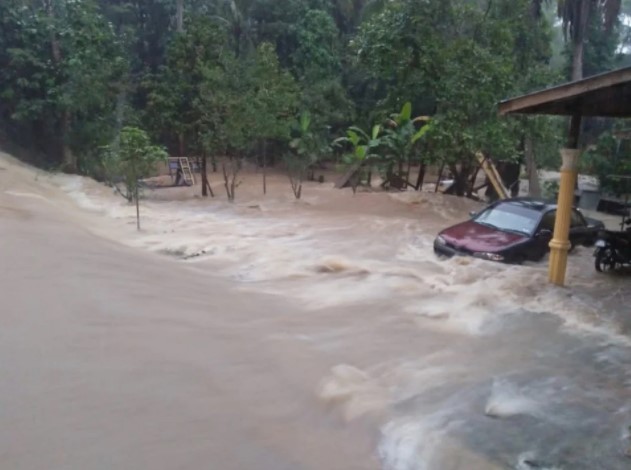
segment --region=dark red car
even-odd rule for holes
[[[437,254],[446,256],[461,255],[468,255],[483,259],[513,263],[520,263],[527,260],[539,260],[546,254],[552,235],[556,213],[556,204],[530,198],[516,198],[496,202],[490,205],[479,213],[472,213],[471,219],[441,231],[434,241],[434,250]],[[572,212],[570,235],[570,241],[573,247],[577,245],[592,246],[596,239],[598,231],[604,228],[603,222],[585,217],[578,209],[574,208]]]

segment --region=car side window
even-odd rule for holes
[[[577,227],[582,227],[586,225],[582,215],[575,209],[572,210],[571,219],[571,226],[572,228]]]
[[[555,222],[556,211],[552,210],[544,214],[541,221],[539,228],[539,230],[548,230],[553,231]]]

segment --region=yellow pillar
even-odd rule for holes
[[[569,234],[571,215],[574,199],[574,192],[577,175],[577,167],[580,151],[577,149],[561,149],[562,162],[561,174],[554,231],[553,237],[549,244],[550,249],[549,276],[550,282],[559,286],[564,285],[567,264],[568,252],[570,247]]]

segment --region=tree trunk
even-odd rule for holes
[[[64,106],[61,115],[59,126],[59,141],[60,145],[59,149],[63,170],[70,173],[76,172],[77,166],[76,158],[72,153],[68,144],[68,137],[70,129],[71,117],[69,110]],[[60,43],[54,28],[51,28],[49,37],[52,57],[55,68],[58,68],[62,58],[62,53]],[[46,11],[51,23],[55,23],[55,14],[53,0],[46,1]]]
[[[576,42],[573,46],[572,57],[572,81],[576,81],[581,79],[583,75],[583,55],[584,45],[582,39],[580,42]]]
[[[445,163],[443,162],[440,167],[435,187],[435,193],[437,193],[439,189],[441,181],[445,166]]]
[[[54,28],[50,28],[50,39],[51,51],[54,63],[56,65],[60,62],[61,58],[61,52],[60,45],[55,33]],[[54,23],[55,15],[53,0],[48,0],[46,3],[46,11],[49,18]]]
[[[184,157],[185,155],[185,140],[183,132],[178,134],[179,153],[179,157]]]
[[[511,197],[518,197],[520,188],[520,184],[521,162],[505,162],[502,170],[500,173],[501,178],[504,185],[509,191]]]
[[[420,166],[416,184],[415,189],[419,192],[422,188],[426,172],[426,164],[421,162]]]
[[[575,26],[574,25],[575,31],[572,38],[572,81],[581,80],[583,77],[584,51],[584,44],[587,32],[587,28],[591,6],[591,0],[578,0],[580,2],[580,15]],[[578,178],[575,181],[575,189],[578,189]]]
[[[585,38],[588,24],[591,4],[591,0],[578,0],[582,3],[580,5],[579,18],[577,18],[577,24],[574,25],[574,33],[572,39],[572,81],[583,79],[583,69],[584,47]]]
[[[406,189],[407,189],[407,185],[410,185],[409,180],[410,182],[410,176],[412,163],[411,158],[408,161],[405,178],[406,185]]]
[[[56,66],[59,63],[61,59],[61,51],[58,39],[56,38],[55,33],[51,31],[50,35],[51,39],[51,48],[53,60]]]
[[[183,26],[184,8],[184,0],[177,0],[176,7],[176,16],[177,32],[181,34],[184,30]]]
[[[231,197],[230,202],[234,202],[235,198],[235,191],[236,175],[233,173],[231,180],[231,186],[230,184],[231,192]]]
[[[470,183],[467,189],[467,197],[472,198],[474,190],[477,177],[481,168],[480,166],[477,166],[473,174],[472,174]]]
[[[529,195],[532,197],[541,198],[541,188],[536,164],[532,138],[528,133],[524,140],[524,152],[529,185]]]
[[[459,170],[456,165],[449,165],[450,170],[453,174],[454,178],[453,184],[445,192],[445,194],[449,194],[456,195],[460,197],[465,196],[467,190],[468,182],[468,178],[470,170],[468,163],[462,163]]]
[[[382,187],[386,187],[387,184],[388,189],[391,185],[391,182],[393,178],[394,170],[394,163],[389,163],[388,166],[386,173],[386,178],[384,182],[382,183]]]
[[[264,140],[262,144],[262,148],[263,178],[263,194],[266,195],[266,171],[267,167],[266,156],[266,143]]]
[[[203,155],[201,161],[201,193],[202,197],[207,197],[208,195],[207,173],[206,172],[206,157],[207,156]]]
[[[232,201],[232,198],[230,190],[229,179],[228,173],[226,167],[225,160],[222,164],[222,168],[224,181],[224,185],[226,190],[228,201]]]
[[[214,199],[214,194],[211,186],[208,180],[207,171],[207,157],[204,151],[201,161],[201,172],[202,196],[207,197],[209,192]]]
[[[136,184],[135,195],[136,205],[137,225],[137,230],[140,231],[140,219],[139,200],[139,192],[138,181]]]
[[[64,171],[70,173],[75,173],[77,170],[77,161],[76,157],[71,150],[68,144],[68,136],[70,132],[71,117],[68,110],[64,110],[62,113],[60,134],[63,168]]]
[[[229,202],[234,202],[235,198],[235,191],[237,186],[236,179],[240,170],[239,163],[236,157],[230,156],[229,159],[230,171],[227,170],[225,160],[223,161],[222,166],[224,179],[224,183]]]
[[[468,180],[467,176],[468,172],[464,166],[462,166],[459,172],[455,167],[451,170],[454,171],[454,194],[460,197],[465,196],[467,188],[467,184]]]

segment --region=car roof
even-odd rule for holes
[[[519,198],[514,198],[497,201],[496,205],[505,204],[509,204],[519,206],[533,210],[541,212],[546,212],[550,210],[556,209],[557,204],[553,202],[538,198],[524,197],[517,197]]]

